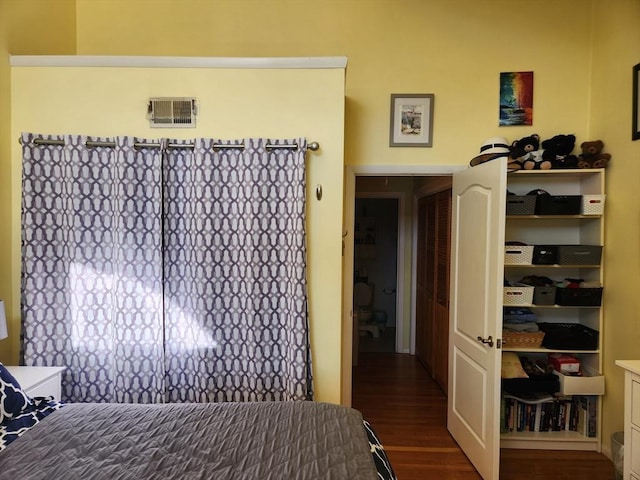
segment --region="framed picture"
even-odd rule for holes
[[[522,72],[500,72],[500,85],[499,126],[515,126],[520,125],[531,126],[533,122],[533,71],[526,71]]]
[[[633,67],[633,87],[632,98],[633,96],[632,105],[632,140],[636,140],[640,139],[640,121],[639,117],[640,113],[640,64],[638,64]]]
[[[434,94],[391,94],[390,138],[389,143],[390,146],[432,147],[434,99]]]

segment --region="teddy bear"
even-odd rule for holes
[[[538,134],[533,134],[517,140],[514,140],[510,148],[511,152],[509,165],[515,165],[528,170],[541,169],[551,169],[551,163],[542,159],[542,152],[540,149],[540,138]]]
[[[552,169],[568,169],[577,168],[577,156],[572,154],[575,144],[576,137],[572,134],[560,134],[552,137],[541,142],[541,146],[543,151],[542,156],[543,160],[550,162]]]
[[[611,158],[611,155],[607,153],[602,153],[605,144],[600,140],[595,141],[586,141],[581,144],[581,149],[582,153],[578,156],[578,168],[606,168]]]

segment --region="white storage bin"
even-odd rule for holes
[[[535,287],[524,284],[516,283],[515,282],[509,286],[505,286],[503,292],[503,305],[508,306],[515,306],[532,305],[534,290]]]
[[[533,252],[534,246],[521,246],[505,246],[504,261],[504,265],[531,265],[532,263]]]
[[[583,195],[582,198],[581,215],[601,215],[604,211],[605,195]]]
[[[583,376],[577,376],[565,375],[555,370],[553,372],[554,375],[558,376],[560,383],[560,393],[564,395],[603,395],[605,390],[604,387],[604,376],[596,372],[584,368],[583,372]]]

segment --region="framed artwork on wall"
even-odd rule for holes
[[[640,139],[640,121],[639,117],[640,113],[640,91],[639,93],[640,85],[640,64],[636,64],[633,68],[633,76],[632,107],[632,140],[636,140]]]
[[[511,126],[520,125],[531,126],[533,123],[533,71],[526,71],[524,72],[500,72],[500,87],[499,126]]]
[[[421,147],[432,147],[434,100],[434,94],[391,94],[390,125],[390,135],[389,146],[394,147],[398,146]]]

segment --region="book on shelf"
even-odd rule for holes
[[[577,408],[578,412],[576,430],[586,437],[596,437],[597,433],[597,396],[580,396]]]
[[[595,437],[597,420],[597,396],[554,396],[544,393],[537,394],[515,395],[506,393],[502,396],[500,411],[501,415],[500,422],[500,433],[519,432],[541,432],[564,431],[575,431],[587,437]]]

